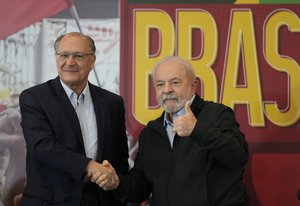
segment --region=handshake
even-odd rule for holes
[[[92,160],[88,163],[87,168],[87,172],[86,179],[94,183],[95,183],[104,190],[106,191],[116,189],[119,185],[119,178],[115,170],[110,163],[106,160],[104,160],[102,164],[99,163],[93,160]]]

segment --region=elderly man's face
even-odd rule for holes
[[[185,102],[187,101],[194,95],[196,86],[196,80],[190,78],[187,73],[185,69],[183,69],[181,65],[175,62],[170,61],[162,64],[159,67],[156,71],[154,83],[155,85],[156,98],[161,107],[168,113],[173,114],[180,110],[180,109],[184,107]]]
[[[70,35],[66,35],[60,42],[57,49],[57,68],[58,74],[61,80],[67,85],[71,88],[76,87],[80,87],[85,86],[88,80],[88,76],[94,65],[96,58],[89,46],[88,40],[81,36],[72,34]]]

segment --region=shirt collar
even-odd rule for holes
[[[174,114],[173,118],[175,119],[179,116],[181,116],[185,114],[186,112],[185,113],[185,109],[183,106],[183,108],[179,110],[179,111]],[[172,125],[173,123],[169,121],[167,117],[168,117],[168,113],[166,111],[164,114],[164,126],[166,126],[168,124]],[[194,100],[195,96],[195,93],[190,100],[190,103],[191,105]]]
[[[62,86],[66,93],[69,99],[70,99],[70,101],[75,94],[77,98],[77,96],[76,93],[71,89],[60,79],[60,81],[62,85]],[[84,89],[80,95],[79,98],[82,94],[84,100],[88,99],[86,98],[90,99],[90,90],[88,85],[87,83]]]

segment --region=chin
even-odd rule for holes
[[[168,113],[176,113],[177,111],[177,107],[173,106],[172,107],[164,105],[163,106],[164,111],[166,111]]]

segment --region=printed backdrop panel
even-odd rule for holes
[[[41,83],[57,76],[53,43],[58,36],[67,32],[75,31],[79,30],[74,20],[66,19],[46,19],[31,25],[12,35],[0,41],[0,206],[15,206],[13,200],[17,195],[21,193],[26,183],[25,165],[26,157],[26,147],[20,124],[21,119],[19,109],[18,98],[21,91],[31,86]],[[86,19],[80,21],[80,25],[83,32],[93,37],[97,50],[97,58],[94,70],[91,74],[89,80],[93,83],[118,94],[119,92],[119,58],[120,32],[119,19]]]
[[[300,186],[299,164],[297,158],[300,151],[300,126],[299,122],[300,112],[300,100],[299,96],[300,84],[299,50],[300,42],[300,4],[276,4],[284,1],[233,1],[226,4],[222,1],[185,1],[171,0],[167,2],[158,0],[152,1],[127,0],[122,2],[121,25],[121,56],[120,93],[125,98],[127,113],[127,125],[128,133],[134,138],[138,139],[138,134],[148,121],[159,116],[162,112],[155,99],[150,75],[153,64],[166,55],[180,55],[189,60],[196,70],[196,74],[199,79],[198,94],[205,99],[225,104],[233,108],[242,130],[246,135],[250,148],[251,155],[246,170],[245,177],[251,200],[251,205],[255,206],[262,205],[267,206],[295,205],[299,204],[296,194]],[[287,176],[293,184],[286,182]],[[264,170],[264,178],[260,177]]]

